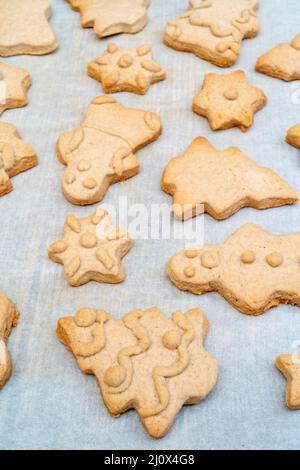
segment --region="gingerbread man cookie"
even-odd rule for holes
[[[63,238],[50,246],[48,250],[49,258],[53,261],[64,265],[66,275],[70,285],[76,287],[87,283],[92,280],[99,282],[112,283],[119,283],[123,281],[125,277],[125,273],[121,263],[122,258],[127,254],[132,245],[131,239],[128,234],[113,227],[107,212],[99,208],[93,215],[82,219],[79,219],[72,215],[67,216],[65,225]]]
[[[29,74],[26,70],[18,68],[13,67],[0,62],[0,116],[6,109],[10,109],[22,107],[28,103],[27,92],[31,85],[31,78]]]
[[[19,315],[14,305],[4,294],[0,293],[0,389],[4,386],[9,379],[11,375],[12,371],[12,362],[9,353],[7,349],[6,342],[10,334],[13,327],[16,326]]]
[[[286,139],[288,143],[296,148],[300,149],[300,124],[298,124],[289,129],[287,134]]]
[[[189,0],[189,10],[181,15],[177,20],[169,22],[165,30],[164,41],[167,45],[177,50],[191,52],[201,58],[221,67],[230,67],[235,63],[240,53],[241,44],[243,39],[252,38],[256,37],[259,31],[259,24],[256,12],[259,6],[259,0]]]
[[[93,78],[102,82],[104,93],[111,93],[125,91],[140,94],[145,94],[148,90],[151,84],[158,82],[166,78],[166,73],[158,63],[153,60],[151,46],[147,45],[143,45],[134,49],[127,49],[119,48],[115,43],[110,43],[107,48],[107,51],[100,57],[88,65],[88,74]]]
[[[0,0],[0,56],[9,56],[23,54],[41,55],[50,53],[56,49],[58,44],[55,36],[48,22],[52,12],[50,3],[46,0]]]
[[[147,9],[151,0],[67,0],[75,11],[79,11],[81,15],[81,19],[82,27],[87,28],[93,27],[96,35],[100,38],[122,33],[128,33],[133,34],[139,32],[144,28],[148,21],[147,14]]]
[[[13,188],[10,178],[37,165],[37,159],[35,150],[29,145],[22,141],[16,128],[11,124],[0,121],[0,197],[10,192]]]
[[[295,410],[300,409],[300,354],[295,354],[293,355],[282,355],[277,358],[276,363],[277,368],[280,370],[287,380],[286,391],[286,403],[289,408]]]
[[[243,207],[249,206],[258,209],[263,209],[280,206],[297,202],[297,193],[272,170],[258,165],[245,154],[235,147],[231,147],[223,152],[218,151],[202,136],[193,141],[183,157],[177,157],[172,159],[167,166],[162,177],[162,189],[173,196],[173,209],[175,217],[181,220],[185,220],[207,211],[214,218],[221,220],[228,217]]]
[[[193,111],[201,116],[206,117],[210,124],[212,130],[222,130],[234,127],[238,127],[245,133],[253,123],[254,119],[254,114],[261,109],[267,104],[267,99],[264,93],[258,88],[251,86],[248,82],[244,71],[236,71],[230,74],[224,75],[210,73],[206,75],[200,92],[193,102]]]
[[[62,189],[65,196],[72,204],[85,205],[92,204],[102,200],[109,186],[133,176],[139,172],[139,162],[134,152],[158,138],[162,130],[160,117],[152,112],[135,109],[125,108],[112,97],[100,96],[93,100],[87,112],[83,123],[75,131],[62,134],[57,143],[57,152],[59,160],[67,166],[63,181]]]
[[[283,236],[276,236],[253,224],[247,224],[238,229],[225,243],[218,245],[207,245],[202,248],[188,249],[172,257],[167,267],[168,275],[172,281],[179,289],[201,295],[207,292],[214,291],[219,292],[226,300],[243,313],[251,315],[260,315],[270,308],[282,303],[300,306],[300,233]]]
[[[289,43],[281,43],[258,59],[255,68],[257,72],[260,72],[270,76],[276,78],[286,81],[300,80],[300,33]]]
[[[191,310],[183,314],[177,310],[169,319],[156,308],[151,308],[144,311],[136,310],[124,316],[122,320],[115,320],[103,310],[85,309],[79,310],[74,317],[61,318],[58,323],[57,336],[74,355],[82,372],[96,375],[104,402],[110,414],[115,417],[132,408],[136,410],[146,430],[153,437],[162,438],[168,431],[183,405],[196,404],[203,400],[213,388],[217,380],[218,368],[217,361],[204,349],[203,344],[209,328],[209,324],[200,308]]]

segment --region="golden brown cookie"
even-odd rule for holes
[[[13,188],[10,178],[37,165],[37,158],[35,150],[29,145],[22,141],[17,130],[13,125],[0,121],[0,197],[10,192]]]
[[[286,138],[287,142],[291,145],[295,147],[300,149],[300,124],[298,124],[289,129]]]
[[[289,43],[281,43],[258,59],[255,68],[257,72],[260,72],[270,76],[276,78],[286,81],[300,80],[300,33]]]
[[[177,310],[169,319],[156,308],[151,308],[144,311],[135,310],[124,316],[122,320],[115,320],[103,310],[85,309],[79,310],[74,317],[61,318],[58,323],[57,336],[73,354],[83,372],[96,375],[104,402],[110,414],[114,417],[118,417],[123,413],[132,408],[136,410],[146,430],[152,437],[161,438],[167,433],[183,405],[196,404],[203,400],[213,388],[217,380],[218,368],[217,361],[204,349],[203,344],[209,328],[209,324],[200,308],[191,310],[183,314]]]
[[[115,43],[110,43],[107,48],[106,52],[100,57],[88,65],[88,74],[93,78],[101,82],[105,93],[112,93],[124,91],[140,94],[145,94],[148,90],[151,84],[156,83],[166,78],[166,73],[158,63],[153,60],[151,46],[147,45],[143,45],[137,48],[129,49],[119,48]]]
[[[122,258],[127,254],[132,245],[130,236],[126,233],[119,230],[112,226],[108,213],[102,209],[98,209],[94,214],[85,218],[79,219],[72,215],[67,216],[64,228],[64,234],[62,239],[52,244],[48,249],[49,258],[53,261],[64,265],[65,271],[69,284],[74,287],[82,285],[92,281],[111,283],[119,283],[123,281],[125,277],[125,273],[121,263]]]
[[[169,22],[165,30],[164,41],[167,45],[177,50],[191,52],[201,58],[221,67],[230,67],[235,63],[240,53],[241,44],[244,39],[256,37],[259,31],[259,23],[256,12],[259,6],[259,0],[189,0],[189,10],[179,16],[177,20]]]
[[[29,74],[26,70],[18,68],[13,67],[0,62],[0,116],[6,109],[10,109],[22,107],[28,103],[27,92],[31,85],[31,78]]]
[[[271,169],[261,167],[236,147],[231,147],[222,152],[217,150],[203,136],[195,139],[182,157],[173,158],[168,164],[164,172],[161,183],[162,189],[173,196],[173,209],[175,217],[181,220],[186,220],[207,211],[214,218],[221,220],[230,216],[243,207],[253,207],[257,209],[263,209],[280,206],[297,202],[297,194],[288,184]]]
[[[201,116],[206,117],[210,124],[212,130],[222,130],[234,127],[238,127],[245,133],[253,123],[254,119],[254,114],[261,109],[267,104],[267,99],[262,90],[250,85],[243,71],[235,71],[235,72],[225,75],[211,73],[206,75],[200,92],[193,102],[193,111]]]
[[[240,312],[251,315],[259,315],[280,303],[300,306],[300,233],[282,236],[275,236],[266,231],[258,225],[246,224],[239,229],[222,244],[216,245],[207,245],[186,250],[173,256],[168,263],[167,271],[171,280],[179,289],[200,295],[212,291],[218,292],[232,305],[237,308]]]
[[[59,160],[67,167],[64,177],[62,187],[65,197],[74,204],[83,205],[93,204],[102,200],[108,188],[112,184],[128,179],[139,172],[139,163],[135,152],[159,137],[162,131],[161,121],[158,115],[149,111],[126,108],[117,102],[114,98],[106,96],[99,96],[92,101],[82,124],[72,132],[63,133],[57,143],[57,152]]]
[[[75,11],[79,11],[81,15],[81,23],[83,28],[94,28],[96,35],[100,38],[122,33],[128,33],[133,34],[139,32],[144,28],[148,21],[147,14],[147,9],[151,0],[67,0]]]
[[[286,391],[286,403],[289,408],[295,410],[300,409],[300,354],[295,354],[293,355],[282,355],[277,357],[276,364],[277,368],[280,370],[287,380]]]
[[[0,389],[4,386],[9,379],[11,375],[12,371],[12,363],[6,344],[8,338],[11,332],[12,327],[16,326],[19,316],[19,314],[16,309],[13,303],[2,293],[0,293]]]

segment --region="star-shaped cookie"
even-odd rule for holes
[[[0,62],[0,116],[6,109],[10,109],[22,107],[28,103],[27,92],[31,85],[31,78],[29,74],[26,70],[19,68],[15,68]]]
[[[37,165],[37,158],[35,150],[21,139],[16,128],[11,124],[0,121],[0,197],[10,192],[13,188],[10,178]]]
[[[270,76],[276,78],[286,81],[300,80],[300,33],[289,43],[281,43],[258,59],[255,68],[257,72],[260,72]]]
[[[247,80],[245,73],[242,71],[236,71],[232,73],[225,75],[210,73],[205,76],[204,82],[200,92],[193,102],[193,111],[201,116],[206,117],[209,121],[211,127],[213,131],[228,129],[234,127],[238,127],[244,132],[248,130],[253,123],[254,119],[254,114],[261,109],[267,104],[267,99],[264,93],[260,89],[250,85]]]
[[[295,354],[293,355],[282,355],[277,358],[276,363],[277,368],[280,370],[287,380],[286,391],[286,403],[289,408],[295,410],[300,409],[300,354]]]
[[[10,377],[12,372],[12,362],[9,353],[7,349],[6,343],[9,336],[13,327],[16,326],[19,316],[19,314],[11,300],[10,300],[2,293],[0,293],[0,389],[4,386]]]
[[[231,235],[223,244],[213,245],[207,245],[186,250],[173,256],[168,263],[167,271],[171,280],[179,289],[200,295],[212,291],[217,292],[242,313],[253,315],[259,315],[280,303],[300,306],[300,233],[282,236],[273,235],[257,225],[248,224],[243,226]]]
[[[128,33],[133,34],[142,30],[148,22],[147,9],[151,0],[67,0],[75,11],[79,11],[81,15],[81,21],[82,27],[87,28],[93,27],[96,35],[100,38],[122,33]]]
[[[286,138],[287,142],[291,145],[295,147],[300,149],[300,124],[297,124],[288,130]]]
[[[192,52],[199,57],[221,67],[230,67],[235,63],[240,53],[241,44],[243,39],[253,38],[259,33],[259,23],[256,12],[259,6],[259,0],[189,0],[189,11],[180,15],[178,19],[174,21],[169,21],[164,33],[164,42],[169,46],[178,50]]]
[[[236,147],[231,147],[222,152],[217,150],[202,136],[194,140],[183,156],[172,159],[167,166],[162,177],[162,189],[173,196],[173,209],[175,217],[181,220],[185,220],[207,211],[214,218],[221,220],[228,217],[243,207],[253,207],[257,209],[263,209],[280,206],[297,202],[297,194],[288,184],[271,169],[261,167]]]
[[[41,55],[50,53],[57,48],[57,41],[53,32],[49,25],[48,20],[51,15],[51,6],[48,0],[0,0],[0,56],[9,56],[23,54]]]
[[[71,286],[79,286],[87,283],[92,280],[99,282],[112,283],[119,283],[123,281],[126,276],[120,262],[130,249],[132,244],[130,236],[126,233],[114,228],[111,223],[107,212],[99,208],[93,215],[82,219],[79,219],[72,215],[67,216],[65,225],[63,238],[50,246],[48,250],[49,258],[53,261],[64,265],[66,275]]]
[[[58,322],[57,335],[72,353],[82,371],[96,376],[104,402],[110,414],[114,417],[118,417],[129,409],[136,409],[146,430],[152,437],[161,438],[167,433],[183,405],[196,404],[203,400],[213,388],[217,380],[218,370],[217,361],[204,348],[203,344],[209,328],[209,323],[200,309],[190,310],[184,314],[178,311],[174,312],[170,318],[163,315],[159,309],[135,310],[124,316],[122,320],[115,320],[105,311],[86,308],[78,311],[74,317],[61,318]]]
[[[158,63],[153,60],[151,46],[147,45],[143,45],[137,48],[129,49],[119,48],[115,43],[110,43],[107,48],[107,51],[100,57],[88,65],[88,74],[93,78],[102,82],[104,93],[111,93],[125,91],[140,94],[145,94],[148,90],[151,84],[158,82],[166,78],[166,73]]]

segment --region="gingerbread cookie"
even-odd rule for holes
[[[102,83],[104,92],[111,93],[125,91],[140,94],[145,94],[148,90],[151,84],[158,82],[166,78],[166,73],[158,63],[153,60],[151,46],[147,45],[143,45],[137,48],[131,49],[127,49],[119,48],[115,43],[110,43],[107,48],[107,51],[100,57],[88,65],[88,75]]]
[[[203,212],[207,212],[216,219],[222,220],[233,214],[243,207],[253,207],[257,209],[263,209],[280,206],[297,202],[297,193],[271,169],[261,167],[236,147],[231,147],[223,152],[216,150],[205,138],[199,137],[193,141],[183,157],[177,157],[172,159],[167,166],[162,177],[162,189],[173,196],[173,209],[175,217],[181,220],[186,220]]]
[[[128,33],[133,34],[139,32],[144,28],[148,21],[147,14],[147,9],[151,0],[67,0],[75,11],[79,11],[81,15],[81,19],[82,27],[87,28],[93,27],[96,35],[100,38],[122,33]]]
[[[200,92],[193,102],[193,111],[201,116],[206,117],[210,124],[212,130],[222,130],[234,127],[238,127],[244,132],[248,130],[253,123],[254,119],[254,114],[261,109],[267,104],[267,99],[264,93],[258,88],[251,86],[248,82],[244,71],[236,71],[230,74],[224,75],[210,73],[206,75]]]
[[[158,138],[162,130],[160,117],[152,112],[135,109],[125,108],[112,97],[100,96],[93,100],[86,114],[84,121],[76,130],[62,134],[57,143],[57,152],[59,160],[67,166],[63,181],[62,189],[65,196],[70,202],[80,205],[88,205],[102,200],[109,186],[133,176],[139,172],[139,162],[134,152]]]
[[[287,142],[291,145],[295,147],[300,149],[300,124],[298,124],[289,129],[286,138]]]
[[[156,308],[151,308],[144,311],[136,310],[124,316],[122,320],[115,320],[103,310],[85,309],[79,310],[74,317],[61,318],[58,323],[57,333],[59,338],[73,354],[83,372],[96,375],[104,402],[110,414],[115,417],[132,408],[136,410],[146,430],[153,437],[162,438],[168,431],[183,405],[196,404],[203,400],[213,388],[217,380],[218,368],[217,361],[204,349],[203,344],[209,328],[209,323],[200,309],[190,310],[184,314],[178,311],[168,318]]]
[[[11,332],[12,327],[16,326],[19,315],[14,305],[4,294],[0,293],[0,389],[4,386],[9,379],[11,375],[12,371],[12,362],[9,353],[7,349],[6,342]]]
[[[197,56],[221,67],[230,67],[235,63],[240,53],[241,44],[243,39],[252,38],[256,37],[259,31],[259,23],[256,12],[259,6],[259,0],[189,0],[189,10],[181,15],[177,20],[169,22],[166,28],[164,36],[164,42],[169,46],[177,50],[191,52]]]
[[[67,216],[65,225],[63,238],[50,246],[48,250],[49,258],[53,261],[64,265],[66,275],[70,285],[76,287],[87,283],[92,280],[99,282],[112,283],[119,283],[123,281],[125,277],[125,273],[121,263],[122,258],[127,254],[132,245],[130,236],[126,233],[119,230],[112,226],[107,212],[99,208],[93,215],[82,219],[79,219],[72,215]]]
[[[243,313],[251,315],[260,315],[270,308],[282,303],[300,306],[300,233],[283,236],[276,236],[253,224],[247,224],[238,229],[225,243],[218,245],[207,245],[202,248],[188,249],[172,257],[167,267],[168,275],[172,281],[179,289],[201,295],[206,292],[215,291],[220,293],[226,300]]]
[[[13,188],[10,178],[37,165],[37,158],[35,150],[29,145],[22,141],[16,128],[11,124],[0,121],[0,197],[10,192]]]
[[[15,68],[0,62],[0,116],[6,109],[10,109],[22,107],[28,103],[27,92],[31,85],[31,78],[29,74],[26,70],[19,68]]]
[[[270,76],[276,78],[286,81],[300,80],[300,33],[289,43],[281,43],[258,59],[255,68],[257,72],[260,72]]]
[[[282,355],[277,358],[276,363],[277,368],[280,370],[287,380],[286,391],[286,403],[289,408],[295,410],[300,408],[300,354],[295,354],[293,355]]]
[[[41,55],[47,54],[55,50],[58,44],[55,36],[48,22],[52,12],[50,3],[46,0],[0,0],[0,56],[10,56],[22,54]]]

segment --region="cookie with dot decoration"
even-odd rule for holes
[[[249,84],[244,71],[236,71],[227,75],[210,73],[206,75],[200,92],[194,100],[192,108],[195,113],[207,118],[213,131],[223,130],[235,127],[239,127],[244,133],[250,128],[254,120],[254,114],[263,108],[267,103],[267,98],[262,90]]]
[[[6,343],[13,327],[16,326],[19,316],[19,314],[11,300],[7,298],[5,294],[0,293],[0,389],[4,386],[9,379],[11,375],[12,371],[12,363],[10,355],[8,351]]]
[[[183,251],[173,256],[168,263],[167,270],[170,279],[179,289],[200,295],[212,291],[217,292],[242,313],[253,315],[259,315],[281,303],[300,306],[300,233],[281,236],[271,234],[259,226],[252,224],[246,224],[239,229],[222,244],[216,245],[207,245]]]
[[[174,312],[171,317],[166,317],[159,309],[135,310],[127,314],[120,320],[115,320],[106,311],[86,308],[78,311],[75,316],[62,318],[58,321],[57,334],[60,340],[74,356],[82,372],[95,375],[105,404],[112,417],[118,417],[129,409],[135,409],[149,435],[156,438],[161,438],[167,433],[183,405],[196,404],[203,400],[213,388],[217,380],[218,370],[217,361],[204,348],[203,344],[209,328],[209,323],[200,309],[190,310],[184,314],[178,311]]]
[[[162,68],[158,62],[154,61],[150,45],[143,45],[133,49],[129,49],[119,48],[115,43],[110,43],[107,48],[106,52],[100,57],[88,65],[88,74],[93,78],[101,82],[105,93],[112,93],[124,91],[139,94],[145,94],[152,84],[156,83],[166,78],[166,72]]]

